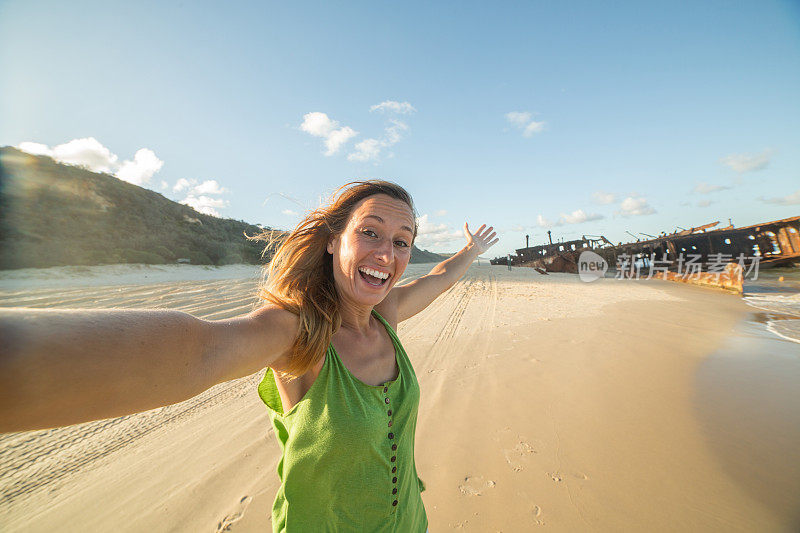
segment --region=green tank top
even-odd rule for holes
[[[387,322],[373,309],[374,315],[383,323],[393,342],[399,374],[396,379],[379,386],[367,385],[351,374],[330,344],[321,371],[309,390],[299,402],[284,413],[272,370],[268,368],[258,388],[259,395],[266,405],[282,451],[277,470],[281,483],[272,506],[273,532],[343,531],[364,532],[425,532],[428,524],[421,494],[425,487],[416,470],[414,455],[415,432],[420,392],[415,372],[396,334]]]

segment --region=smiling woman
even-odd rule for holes
[[[260,294],[265,304],[246,316],[218,321],[201,320],[182,312],[162,310],[57,311],[29,309],[2,309],[0,317],[0,431],[17,431],[57,426],[132,413],[185,400],[219,383],[267,369],[258,391],[267,408],[283,453],[277,469],[282,482],[272,506],[273,531],[426,531],[428,521],[420,493],[425,489],[414,462],[415,433],[420,392],[414,369],[395,331],[398,323],[420,312],[463,275],[474,259],[497,241],[491,227],[471,233],[465,223],[466,247],[423,276],[403,286],[395,286],[407,266],[416,233],[415,212],[410,195],[400,186],[383,180],[353,182],[339,189],[330,203],[308,214],[281,244],[268,267]]]
[[[420,494],[425,488],[415,469],[414,449],[419,393],[417,377],[395,331],[398,322],[418,313],[461,276],[476,255],[494,243],[490,228],[473,237],[464,227],[470,244],[460,253],[436,267],[429,275],[403,287],[394,287],[407,267],[417,230],[412,197],[398,185],[383,181],[353,182],[340,189],[329,204],[309,214],[278,250],[262,293],[265,299],[300,316],[300,331],[292,352],[272,363],[258,389],[284,451],[278,469],[282,483],[272,507],[272,518],[274,530],[425,531],[428,522]],[[316,270],[299,267],[305,264],[319,264]]]
[[[410,258],[411,246],[416,235],[416,218],[412,198],[402,187],[390,182],[373,180],[350,183],[340,188],[329,203],[307,214],[280,246],[268,267],[261,295],[265,300],[299,317],[300,329],[290,354],[274,366],[286,365],[282,370],[295,377],[301,376],[322,358],[334,332],[339,329],[342,319],[342,307],[349,308],[360,301],[374,306],[383,300],[402,274]],[[361,268],[384,273],[373,275],[361,272]],[[272,234],[266,233],[255,238],[270,239]],[[378,281],[379,277],[387,274],[386,280]],[[360,318],[364,319],[363,309]]]

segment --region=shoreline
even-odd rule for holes
[[[211,280],[238,279],[247,278],[258,279],[261,273],[261,265],[237,264],[220,266],[176,264],[162,265],[132,264],[115,264],[111,265],[76,266],[64,266],[44,268],[30,268],[0,271],[0,291],[14,291],[82,287],[95,287],[129,285],[142,285],[173,282]]]

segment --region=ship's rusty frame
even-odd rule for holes
[[[602,257],[612,268],[618,265],[618,259],[623,256],[629,264],[638,264],[645,269],[649,269],[652,260],[657,260],[671,272],[663,277],[675,280],[685,281],[678,271],[681,264],[679,259],[697,255],[696,262],[706,265],[717,262],[722,258],[735,263],[743,256],[751,265],[753,258],[758,258],[759,269],[800,263],[800,216],[736,228],[731,225],[723,228],[713,229],[720,224],[716,222],[642,240],[614,245],[602,235],[595,238],[585,236],[581,239],[547,244],[517,249],[515,255],[490,260],[492,264],[507,264],[511,259],[511,265],[532,267],[542,272],[560,272],[577,273],[580,253],[587,250],[593,251]],[[725,272],[732,276],[738,275],[728,268]],[[730,282],[728,288],[735,289],[736,282]],[[739,279],[739,292],[741,292],[741,279]]]

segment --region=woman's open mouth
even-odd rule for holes
[[[385,284],[390,277],[390,273],[383,272],[366,267],[359,267],[359,273],[362,278],[368,284],[372,286],[379,287]]]

